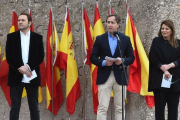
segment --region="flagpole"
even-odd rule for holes
[[[110,13],[111,15],[112,13],[111,8],[112,10],[111,6],[112,2],[111,0],[109,2],[110,9],[109,7]]]
[[[66,13],[67,15],[67,0],[64,0],[65,4]],[[71,120],[70,116],[70,112],[69,115],[69,120]],[[66,92],[67,94],[67,91]]]
[[[54,79],[53,72],[53,64],[54,66],[53,57],[54,57],[53,54],[54,47],[53,46],[54,35],[53,32],[53,21],[54,21],[52,8],[51,6],[52,18],[51,17],[52,21],[52,24],[51,22],[52,28],[51,27],[52,35],[52,39],[50,40],[52,40],[51,44],[51,48],[52,52],[51,50],[52,54],[52,64],[51,62],[52,66],[52,114],[53,112],[52,120],[54,120],[54,83],[53,85],[54,81],[53,77]]]
[[[15,11],[16,6],[17,2],[17,1],[18,0],[14,1],[13,11]]]
[[[83,56],[83,70],[82,74],[83,84],[83,90],[84,88],[83,93],[83,120],[86,120],[86,99],[85,95],[86,91],[86,82],[84,78],[85,78],[84,73],[85,75],[85,65],[84,56]],[[82,0],[82,49],[83,55],[84,55],[85,46],[84,41],[85,43],[84,38],[84,31],[85,33],[84,28],[84,0]]]
[[[112,102],[113,98],[111,96],[110,100],[111,108],[111,120],[112,120],[113,114],[113,106],[112,108],[113,104],[113,100]],[[109,0],[109,13],[111,16],[112,12],[112,2],[113,1]]]
[[[98,0],[96,0],[96,3],[98,9]]]

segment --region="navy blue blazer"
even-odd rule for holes
[[[106,66],[102,67],[102,63],[106,56],[112,57],[115,58],[120,57],[120,54],[118,46],[117,47],[113,56],[111,53],[111,52],[108,39],[108,32],[105,33],[101,35],[96,37],[96,40],[93,46],[92,54],[91,55],[90,59],[93,64],[97,66],[98,66],[97,77],[96,85],[102,84],[106,82],[110,74],[112,69],[113,69],[115,78],[118,84],[121,85],[122,83],[122,70],[119,69],[120,65],[113,64],[113,66]],[[129,37],[124,35],[120,33],[119,32],[119,37],[121,40],[122,45],[123,49],[123,55],[122,55],[125,61],[124,63],[126,67],[134,62],[134,54],[133,49],[131,44],[130,39]],[[128,84],[124,79],[123,83],[124,85],[128,85]]]
[[[20,31],[16,31],[18,32],[11,33],[7,35],[6,50],[6,58],[7,62],[9,65],[8,82],[8,86],[15,86],[21,84],[21,83],[23,76],[17,69],[24,65],[23,62],[22,57],[21,46],[21,42]],[[29,56],[28,63],[27,63],[32,71],[35,70],[37,74],[37,77],[33,79],[30,83],[31,86],[39,86],[41,85],[40,70],[39,66],[42,62],[44,58],[44,51],[42,35],[32,32],[30,32],[30,41],[29,52]]]

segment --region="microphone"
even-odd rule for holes
[[[119,32],[115,31],[114,30],[113,35],[118,39],[116,40],[120,41],[119,34],[118,36]]]

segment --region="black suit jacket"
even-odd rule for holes
[[[115,78],[118,84],[122,85],[122,74],[121,76],[122,71],[119,69],[120,65],[113,64],[113,66],[106,66],[102,67],[102,63],[106,56],[112,57],[115,58],[120,57],[120,54],[118,46],[117,47],[113,56],[112,56],[109,44],[108,37],[108,32],[106,32],[106,33],[96,37],[96,40],[93,46],[92,54],[91,55],[90,59],[93,64],[97,66],[98,66],[97,77],[97,81],[96,83],[97,85],[102,84],[106,82],[110,74],[112,69],[113,69]],[[121,40],[122,45],[123,49],[123,55],[122,55],[125,61],[124,64],[127,66],[133,63],[134,59],[134,55],[132,46],[130,40],[130,38],[120,33],[119,32],[119,37]],[[127,83],[124,79],[123,84],[126,85],[127,85]]]
[[[17,69],[24,65],[23,62],[22,57],[21,46],[21,42],[20,31],[16,31],[18,32],[11,33],[7,35],[6,50],[6,58],[7,62],[9,65],[8,82],[8,86],[15,86],[20,84],[22,80],[23,76]],[[37,74],[37,76],[35,79],[31,80],[30,85],[33,86],[39,86],[41,85],[40,70],[39,66],[43,60],[44,58],[44,50],[42,36],[36,33],[32,32],[30,32],[30,38],[29,55],[28,64],[31,70],[31,71],[35,70]]]

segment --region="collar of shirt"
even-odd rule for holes
[[[111,50],[111,54],[114,55],[117,45],[117,38],[112,36],[108,31],[108,37],[109,45]]]
[[[115,37],[114,37],[108,32],[108,38],[114,39],[118,39]]]
[[[30,36],[30,29],[26,34],[26,35],[22,32],[20,30],[20,35],[29,36]]]

